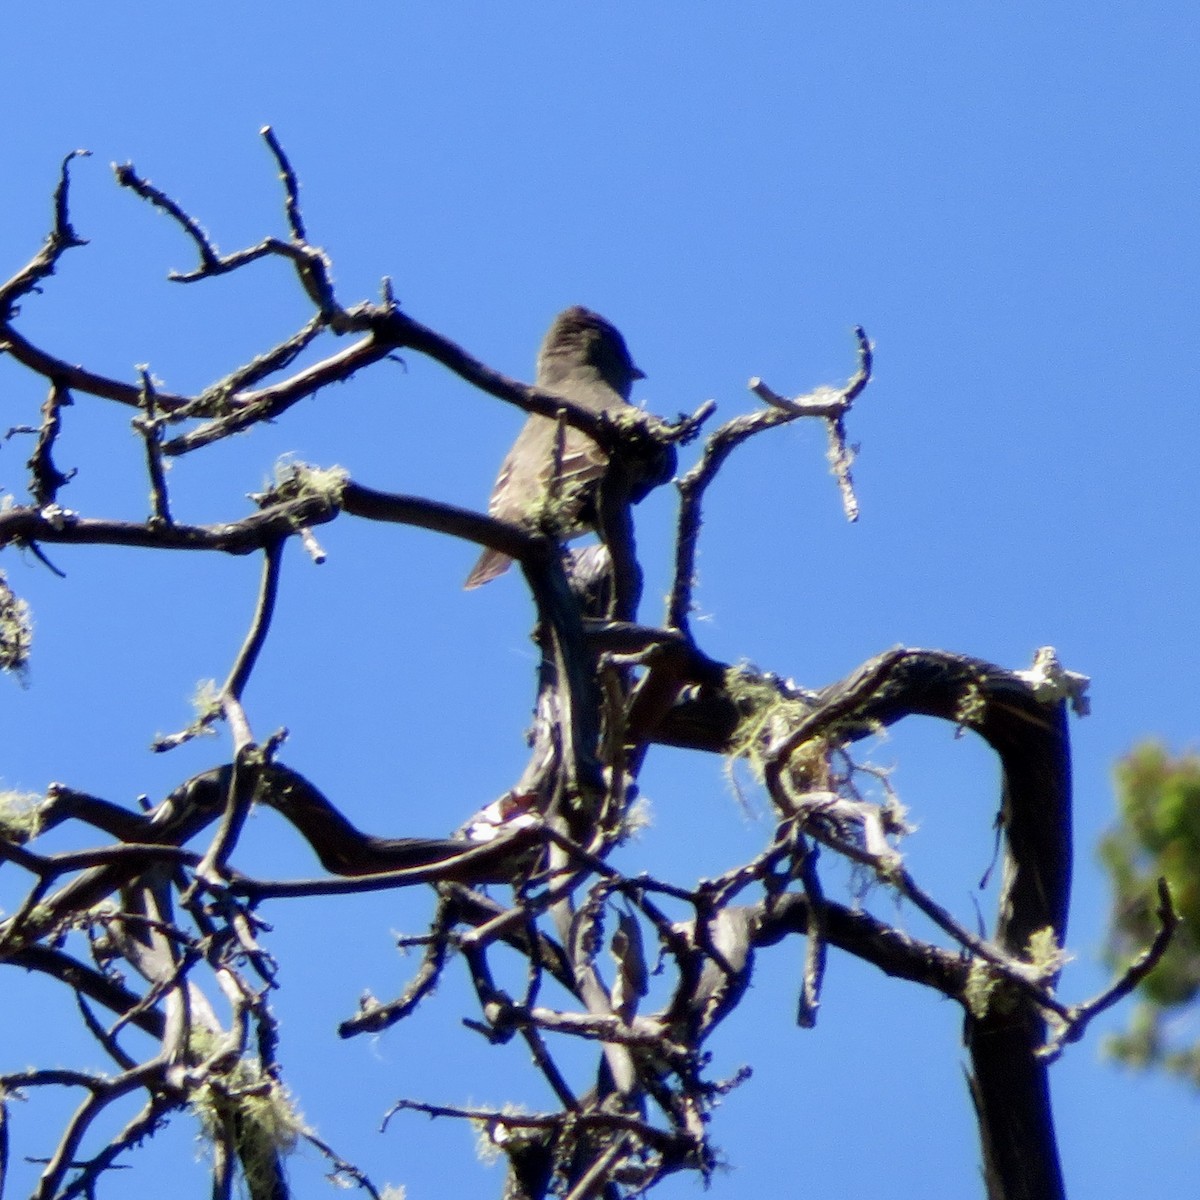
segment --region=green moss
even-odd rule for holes
[[[739,713],[739,722],[727,745],[729,759],[745,758],[758,780],[762,778],[765,761],[765,752],[775,737],[796,726],[811,710],[803,701],[783,695],[777,679],[759,674],[745,667],[731,667],[724,674],[724,689]],[[793,767],[803,769],[806,758],[824,764],[827,752],[827,744],[824,739],[817,739],[793,753],[791,760]]]
[[[964,690],[959,700],[954,714],[956,723],[966,727],[978,727],[982,725],[986,716],[987,706],[986,696],[979,683],[972,681]]]
[[[28,603],[17,597],[8,584],[4,574],[0,571],[0,670],[20,673],[27,669],[32,639],[32,623]]]
[[[202,1136],[213,1142],[232,1133],[251,1197],[262,1195],[275,1174],[277,1158],[292,1153],[307,1127],[286,1088],[251,1060],[240,1059],[225,1073],[213,1072],[190,1096],[190,1105],[201,1124]],[[194,1032],[191,1040],[194,1051],[216,1043],[217,1036]]]
[[[1046,926],[1031,934],[1028,943],[1027,956],[1042,978],[1054,976],[1062,969],[1067,957],[1059,945],[1052,926]]]
[[[275,463],[272,479],[266,482],[263,493],[255,495],[254,499],[263,506],[271,504],[316,498],[332,508],[339,505],[350,474],[341,466],[319,467],[298,461],[285,456]]]
[[[195,716],[194,727],[199,728],[206,727],[219,718],[222,711],[220,689],[215,680],[207,679],[198,682],[190,700]]]
[[[33,839],[39,831],[41,818],[40,807],[42,797],[35,793],[28,793],[11,790],[0,791],[0,836],[12,842],[23,844]]]
[[[1012,988],[995,970],[989,962],[979,959],[973,959],[962,994],[963,1001],[973,1017],[980,1021],[993,1011],[1005,1012],[1011,1009],[1015,999]]]

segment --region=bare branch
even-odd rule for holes
[[[805,397],[789,401],[775,393],[757,378],[750,381],[750,388],[770,405],[767,410],[731,419],[709,436],[700,460],[678,483],[681,499],[677,533],[674,578],[668,605],[666,624],[670,628],[688,632],[695,579],[695,553],[702,520],[701,511],[704,494],[729,455],[741,444],[756,434],[804,416],[821,417],[831,422],[831,435],[844,450],[843,417],[869,381],[872,363],[870,343],[861,327],[855,327],[859,350],[859,369],[842,389],[821,388]],[[842,456],[835,464],[843,495],[852,495],[849,483],[849,461]],[[858,515],[856,506],[847,508],[847,515],[853,520]]]
[[[299,202],[299,183],[294,171],[272,128],[268,125],[263,127],[260,132],[275,158],[280,170],[280,178],[284,185],[286,196],[286,213],[293,240],[299,243],[307,243],[307,236],[302,217]]]
[[[204,273],[218,270],[221,256],[198,221],[192,217],[175,201],[160,189],[139,175],[132,163],[118,165],[114,163],[112,167],[117,184],[131,190],[175,221],[196,246]]]
[[[154,387],[148,369],[144,367],[140,369],[142,383],[142,405],[145,416],[133,419],[133,427],[143,438],[145,446],[148,472],[151,479],[152,525],[168,525],[172,524],[161,450],[161,425],[158,417]]]
[[[37,543],[92,545],[98,544],[167,550],[206,550],[241,555],[260,550],[283,537],[294,534],[299,526],[322,524],[334,518],[336,511],[328,501],[311,494],[295,501],[278,504],[234,522],[203,526],[177,524],[155,525],[85,517],[53,505],[43,511],[21,506],[0,512],[0,546],[16,543],[32,546]]]
[[[284,544],[284,539],[278,539],[265,546],[262,582],[252,626],[239,652],[238,657],[222,690],[222,694],[240,700],[266,640],[276,603]]]
[[[1160,926],[1151,944],[1134,959],[1118,979],[1108,988],[1093,999],[1070,1008],[1051,1039],[1039,1050],[1046,1062],[1053,1062],[1060,1056],[1066,1045],[1082,1038],[1090,1021],[1132,993],[1154,969],[1167,951],[1180,922],[1167,881],[1160,877],[1157,884],[1159,904],[1155,912]]]
[[[75,158],[88,156],[90,151],[76,149],[62,160],[59,179],[54,195],[54,223],[39,253],[20,271],[0,286],[0,320],[6,328],[17,310],[16,305],[22,297],[35,291],[40,283],[54,273],[59,260],[67,250],[84,246],[88,243],[77,235],[69,219],[69,167]],[[8,351],[7,329],[0,341],[0,347]]]
[[[55,503],[59,489],[72,479],[76,471],[61,472],[53,462],[53,449],[61,428],[61,409],[73,403],[70,392],[59,384],[52,382],[48,396],[42,407],[42,418],[34,451],[27,463],[31,471],[29,490],[35,504],[41,508]]]
[[[331,1161],[334,1176],[379,1195],[363,1173],[334,1154],[287,1106],[272,989],[281,983],[260,903],[429,884],[437,896],[424,932],[400,941],[423,952],[411,981],[390,1001],[367,996],[338,1033],[379,1032],[414,1012],[454,963],[465,965],[479,1010],[463,1022],[496,1044],[521,1038],[558,1111],[528,1115],[400,1100],[393,1109],[477,1120],[509,1161],[512,1200],[624,1200],[683,1168],[709,1179],[717,1159],[707,1134],[715,1105],[745,1076],[711,1079],[705,1040],[742,999],[764,951],[796,933],[806,938],[798,1022],[815,1023],[827,953],[840,950],[961,1003],[991,1195],[1061,1197],[1045,1063],[1144,977],[1162,953],[1177,918],[1163,890],[1159,933],[1146,954],[1098,998],[1071,1007],[1057,998],[1070,871],[1070,769],[1064,705],[1083,685],[1046,650],[1028,673],[938,651],[892,649],[820,691],[708,657],[690,628],[697,546],[707,491],[731,453],[751,436],[805,416],[826,422],[832,467],[848,519],[857,517],[846,416],[872,376],[872,345],[859,327],[857,372],[844,384],[790,399],[752,380],[762,411],[735,416],[713,432],[683,479],[665,627],[638,624],[643,569],[630,504],[674,472],[676,449],[696,437],[713,404],[673,423],[633,411],[617,419],[502,374],[400,309],[386,277],[378,302],[339,303],[330,258],[309,240],[297,175],[274,131],[261,130],[282,182],[284,233],[224,255],[193,214],[126,164],[116,180],[173,221],[196,250],[199,265],[173,280],[215,279],[269,257],[298,281],[314,311],[300,327],[192,396],[168,393],[141,367],[137,383],[107,378],[34,345],[12,328],[21,299],[37,290],[78,238],[68,217],[69,155],[55,193],[53,229],[38,253],[0,289],[0,351],[50,383],[29,467],[31,504],[0,510],[0,546],[105,545],[263,555],[261,582],[244,643],[192,726],[155,744],[177,746],[223,717],[231,728],[233,760],[186,780],[154,808],[145,796],[131,810],[59,784],[32,811],[42,827],[86,832],[88,849],[46,855],[21,812],[0,833],[0,860],[25,881],[26,896],[0,928],[0,960],[72,990],[82,1022],[120,1072],[115,1079],[73,1070],[15,1072],[0,1081],[3,1088],[83,1088],[83,1096],[43,1171],[39,1200],[92,1195],[103,1175],[174,1108],[197,1111],[212,1145],[214,1197],[232,1196],[240,1170],[252,1195],[285,1196],[282,1156],[306,1139]],[[313,782],[276,760],[287,731],[256,741],[250,682],[272,628],[286,540],[298,535],[317,562],[324,556],[311,531],[345,512],[363,521],[405,524],[490,547],[519,561],[536,611],[537,693],[525,770],[454,837],[385,836],[360,829]],[[336,470],[285,462],[247,517],[196,526],[174,521],[165,462],[282,416],[301,399],[409,350],[431,358],[478,391],[557,422],[556,461],[572,428],[602,447],[609,466],[593,502],[601,546],[572,556],[555,537],[434,500],[368,488]],[[980,734],[1001,761],[1004,880],[995,932],[974,933],[911,877],[897,848],[904,827],[890,801],[867,803],[849,745],[915,714],[932,715]],[[656,744],[744,758],[760,773],[781,821],[768,843],[699,883],[623,873],[614,850],[636,825],[640,768]],[[135,407],[151,490],[150,516],[140,523],[86,517],[57,503],[68,477],[52,461],[65,407],[84,394]],[[950,945],[927,943],[827,894],[821,868],[830,856],[867,869],[926,915]],[[272,879],[241,834],[254,804],[269,808],[311,847],[321,866],[312,879]],[[142,1110],[86,1160],[79,1152],[132,1092],[143,1093]],[[128,1050],[127,1024],[157,1039],[156,1055],[140,1064]],[[298,367],[326,332],[354,341]],[[552,469],[547,510],[561,499],[561,471]],[[665,1005],[649,1013],[658,973]],[[15,615],[21,604],[3,590],[0,607]],[[66,953],[76,940],[95,967]],[[186,848],[208,831],[204,854]],[[116,1014],[106,1028],[92,1005]]]

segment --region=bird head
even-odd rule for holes
[[[559,314],[548,331],[540,349],[537,362],[538,380],[542,386],[552,389],[557,384],[578,378],[580,371],[591,371],[627,402],[634,382],[646,376],[634,363],[621,333],[603,317],[581,306],[573,306]]]

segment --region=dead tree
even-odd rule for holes
[[[821,689],[709,657],[691,625],[694,560],[706,490],[728,456],[750,437],[798,419],[824,421],[847,516],[856,515],[844,422],[871,377],[871,343],[859,329],[857,369],[847,384],[788,399],[754,380],[763,407],[709,432],[692,467],[680,477],[673,587],[660,623],[639,618],[641,571],[628,501],[702,432],[712,405],[671,423],[647,414],[613,419],[502,375],[398,307],[385,280],[381,301],[347,306],[335,295],[329,258],[308,239],[291,166],[270,130],[263,132],[284,184],[287,235],[221,255],[193,215],[126,165],[116,181],[174,221],[200,259],[179,281],[206,281],[264,259],[282,259],[313,306],[304,327],[195,395],[173,394],[148,375],[125,381],[68,362],[20,333],[19,306],[82,241],[69,219],[69,156],[54,195],[53,225],[43,247],[0,288],[0,350],[48,387],[29,462],[28,498],[0,510],[0,542],[47,560],[47,547],[91,544],[259,556],[262,588],[242,649],[192,726],[158,743],[164,752],[221,723],[233,743],[218,763],[140,812],[58,784],[30,811],[5,814],[0,850],[8,870],[29,879],[23,904],[0,925],[0,960],[56,981],[76,996],[82,1020],[114,1065],[105,1075],[37,1067],[0,1077],[0,1108],[30,1088],[63,1088],[84,1096],[41,1171],[37,1200],[99,1194],[113,1171],[174,1111],[196,1112],[213,1144],[214,1196],[228,1196],[240,1171],[253,1198],[287,1196],[283,1157],[299,1139],[321,1147],[335,1174],[378,1195],[368,1178],[297,1121],[281,1077],[270,996],[278,978],[258,913],[293,898],[423,886],[433,897],[420,967],[402,995],[366,1001],[339,1026],[343,1038],[384,1030],[426,1002],[443,971],[465,968],[480,1005],[469,1025],[495,1044],[520,1039],[558,1103],[531,1114],[463,1107],[451,1096],[398,1099],[395,1109],[477,1121],[508,1160],[508,1198],[639,1195],[675,1171],[712,1172],[711,1109],[739,1080],[711,1078],[705,1039],[736,1008],[760,954],[794,935],[806,941],[797,1020],[815,1024],[829,947],[960,1003],[989,1197],[1049,1200],[1064,1195],[1047,1087],[1047,1067],[1095,1013],[1128,991],[1132,975],[1087,1004],[1059,999],[1071,866],[1068,706],[1083,704],[1083,681],[1041,651],[1031,670],[1013,671],[948,651],[894,649]],[[283,735],[257,737],[242,697],[272,625],[285,541],[299,537],[319,559],[316,528],[340,519],[413,525],[496,549],[518,561],[536,609],[537,695],[530,758],[521,778],[457,835],[438,840],[362,833],[312,781],[287,765]],[[476,389],[594,438],[610,459],[595,508],[600,544],[572,554],[554,536],[553,521],[515,526],[429,498],[381,491],[336,469],[290,464],[246,515],[205,526],[176,520],[164,465],[266,421],[401,350],[431,357]],[[920,886],[905,864],[903,809],[852,756],[861,739],[913,715],[934,716],[985,739],[1003,767],[998,809],[1003,883],[991,935],[971,932]],[[628,836],[641,766],[656,744],[748,760],[769,796],[777,823],[761,852],[712,879],[677,882],[618,871],[610,853]],[[123,521],[73,511],[61,501],[70,479],[54,460],[66,406],[85,397],[127,409],[143,442],[152,503],[144,521]],[[819,856],[844,858],[924,912],[944,939],[923,941],[826,892]],[[284,880],[242,854],[241,831],[253,806],[271,807],[313,847],[325,874]],[[6,668],[19,671],[29,650],[28,613],[6,583],[0,596],[0,643]],[[565,1038],[593,1043],[597,1060],[589,1087],[572,1084],[556,1050]],[[67,822],[89,830],[95,845],[75,853],[39,854],[36,834]],[[98,1145],[93,1128],[113,1102],[139,1094],[141,1115]],[[499,947],[528,964],[522,991],[505,990],[493,968]],[[647,1012],[647,975],[655,961],[673,980],[666,1006]],[[122,1043],[127,1026],[150,1034],[158,1052],[137,1058]],[[296,360],[327,335],[350,341],[307,366]],[[1161,904],[1160,952],[1173,922],[1167,897]],[[233,1018],[217,1017],[219,994]]]

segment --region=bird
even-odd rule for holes
[[[566,508],[563,524],[567,538],[579,536],[595,525],[594,503],[596,487],[608,465],[608,454],[585,433],[568,424],[563,432],[560,456],[555,453],[559,425],[553,418],[531,413],[501,466],[487,508],[492,517],[526,526],[534,524],[549,489],[557,459],[559,467],[558,492]],[[634,363],[622,334],[608,320],[578,304],[558,314],[544,337],[537,358],[535,386],[558,395],[596,413],[617,412],[628,407],[633,383],[646,376]],[[464,583],[465,590],[476,588],[507,571],[512,560],[501,551],[485,549]]]

